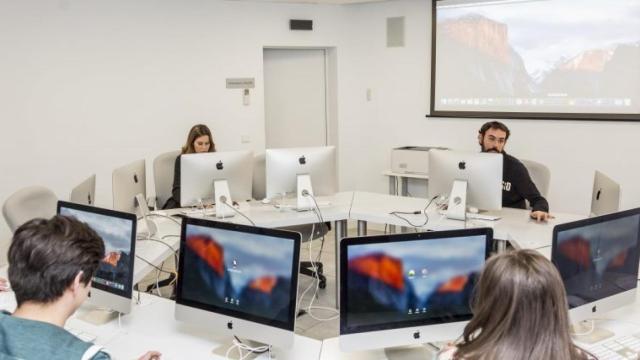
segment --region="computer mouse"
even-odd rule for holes
[[[475,207],[468,207],[468,212],[476,214],[479,212],[479,209]]]
[[[271,202],[271,200],[267,198],[264,198],[264,199],[260,201],[264,204],[270,204]]]

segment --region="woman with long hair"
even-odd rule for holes
[[[595,359],[592,355],[573,344],[570,334],[570,325],[566,295],[562,280],[556,268],[551,262],[535,251],[531,250],[518,250],[497,255],[488,260],[476,286],[472,303],[473,317],[465,328],[462,338],[456,346],[445,350],[439,355],[438,359],[483,360],[572,360]]]
[[[180,207],[180,179],[181,175],[180,170],[180,161],[181,155],[185,154],[209,152],[215,152],[216,150],[212,135],[210,129],[205,125],[200,124],[193,126],[189,132],[186,143],[182,148],[181,154],[176,158],[174,168],[174,176],[172,190],[172,197],[168,199],[163,208],[166,209],[176,208]]]

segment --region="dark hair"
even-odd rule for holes
[[[541,359],[572,360],[589,358],[589,353],[575,346],[571,340],[567,300],[563,283],[559,273],[552,263],[534,250],[516,250],[496,255],[487,262],[475,288],[472,304],[473,317],[464,330],[462,343],[458,344],[454,359],[474,360],[479,359]]]
[[[50,303],[56,301],[73,282],[78,273],[82,271],[81,282],[88,285],[105,253],[105,249],[103,241],[99,235],[87,225],[73,218],[57,215],[48,220],[44,219],[33,219],[22,225],[15,231],[8,254],[9,269],[8,273],[11,286],[15,294],[18,306],[25,302],[32,301],[38,303]]]
[[[197,138],[203,136],[208,136],[210,143],[209,152],[216,152],[215,145],[211,132],[209,128],[205,125],[201,124],[197,124],[192,127],[189,132],[186,144],[182,148],[182,154],[195,153],[194,143]]]
[[[496,121],[491,121],[484,124],[483,124],[479,131],[483,138],[485,134],[489,129],[495,129],[503,131],[507,134],[505,140],[509,140],[508,139],[510,135],[510,131],[508,127],[504,124],[502,122]]]

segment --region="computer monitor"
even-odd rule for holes
[[[313,195],[333,195],[337,190],[336,161],[335,146],[325,147],[292,148],[280,149],[266,149],[266,178],[267,198],[272,199],[292,193],[297,193],[297,210],[308,210],[314,207],[313,201],[306,193]]]
[[[145,160],[141,159],[116,169],[112,172],[112,184],[113,206],[113,210],[135,213],[136,207],[135,195],[140,194],[146,197],[146,177]]]
[[[60,215],[74,217],[78,220],[85,223],[101,237],[105,246],[105,255],[92,279],[91,290],[89,300],[92,304],[126,314],[131,312],[132,302],[132,293],[135,252],[136,222],[136,215],[130,213],[117,211],[63,201],[59,201],[57,205],[57,213]]]
[[[70,201],[76,203],[88,205],[92,205],[95,204],[96,175],[94,174],[88,178],[78,185],[72,189],[70,196]]]
[[[429,198],[449,193],[449,201],[447,216],[452,219],[465,220],[467,206],[473,207],[484,210],[500,210],[502,206],[502,182],[503,158],[502,154],[465,152],[445,150],[429,150],[429,182],[428,186]]]
[[[570,318],[574,323],[601,315],[599,314],[635,302],[638,274],[640,239],[640,208],[629,210],[558,225],[553,229],[552,261],[559,271],[564,283],[567,294]]]
[[[182,208],[202,203],[206,205],[216,203],[216,216],[221,217],[233,216],[234,211],[223,204],[225,201],[230,207],[232,203],[232,198],[238,201],[243,201],[251,199],[252,192],[253,160],[253,151],[231,151],[227,152],[218,152],[187,154],[181,155],[181,176],[180,199]]]
[[[213,332],[223,335],[236,336],[282,348],[289,348],[293,345],[299,260],[300,234],[288,231],[247,226],[198,218],[185,218],[182,222],[175,314],[175,319],[206,326]]]
[[[471,296],[478,277],[489,255],[493,232],[489,227],[473,229],[347,238],[340,242],[340,348],[345,351],[395,347],[456,339],[462,334],[465,325],[472,316],[470,305]]]
[[[595,171],[594,182],[592,194],[591,209],[590,214],[593,216],[603,215],[615,212],[619,210],[620,194],[620,185],[600,171]]]

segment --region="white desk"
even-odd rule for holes
[[[66,327],[88,333],[96,336],[95,343],[102,346],[116,359],[136,359],[147,351],[156,350],[162,352],[162,360],[187,359],[225,359],[225,354],[231,343],[231,338],[216,337],[211,330],[176,321],[174,317],[174,301],[147,294],[141,294],[141,304],[134,306],[130,314],[122,316],[120,327],[117,318],[103,325],[94,325],[81,320],[79,316],[93,309],[89,306],[83,306],[67,322]],[[322,342],[295,334],[294,347],[286,351],[277,350],[278,359],[288,360],[301,359],[319,359]],[[0,309],[11,311],[15,310],[15,301],[12,292],[0,293]],[[268,359],[266,354],[258,357],[258,359]],[[237,357],[235,349],[230,355]]]
[[[389,177],[389,195],[395,195],[408,196],[408,178],[424,180],[428,181],[429,177],[427,174],[422,174],[402,173],[394,172],[390,170],[386,170],[382,174]]]

